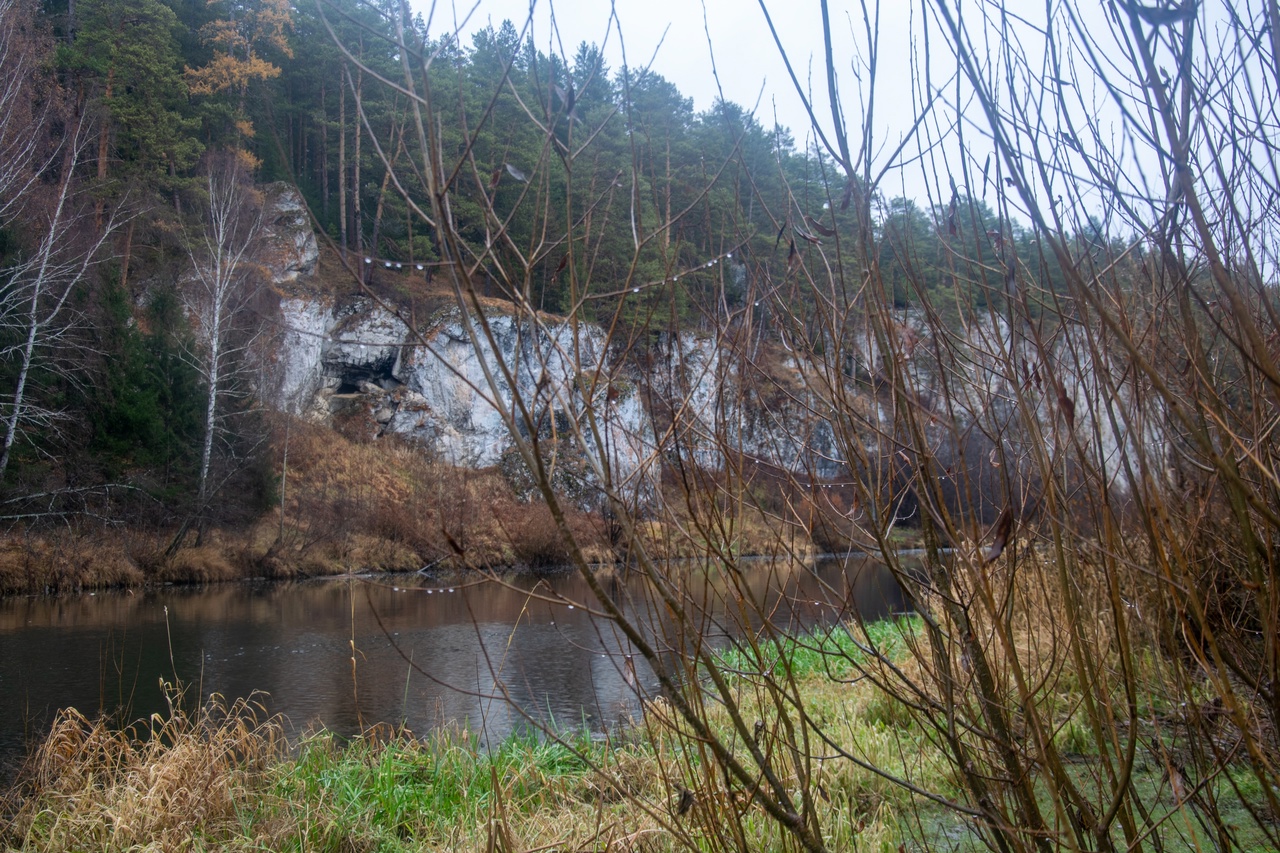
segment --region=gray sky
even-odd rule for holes
[[[727,99],[754,111],[766,129],[776,121],[790,130],[799,147],[811,139],[810,122],[756,0],[615,0],[616,23],[610,27],[610,0],[536,0],[532,34],[539,50],[573,55],[581,41],[602,45],[612,71],[626,63],[633,67],[649,66],[693,100],[696,111],[709,108],[718,94],[717,81]],[[891,150],[910,126],[913,117],[910,75],[905,60],[909,50],[910,2],[881,2],[880,39],[884,65],[877,84],[876,135],[884,150]],[[824,69],[821,13],[817,0],[766,0],[775,27],[803,87],[814,90],[814,108],[824,129],[832,126]],[[852,77],[857,43],[866,43],[858,0],[835,0],[831,4],[834,56],[840,75],[843,106],[847,123],[855,127],[860,120],[859,95],[867,90]],[[461,32],[464,45],[475,30],[509,19],[519,27],[529,14],[530,0],[436,0],[433,35],[452,29],[471,13]],[[917,167],[886,175],[882,189],[888,194],[924,198],[924,179]],[[416,6],[426,14],[432,0],[416,0]]]
[[[631,67],[649,65],[694,100],[695,110],[709,109],[717,95],[717,78],[726,98],[754,111],[766,129],[775,121],[790,129],[799,147],[813,139],[808,118],[757,0],[613,0],[617,24],[610,28],[610,0],[536,0],[532,34],[539,50],[573,55],[581,41],[602,45],[613,71],[623,65],[623,49]],[[877,153],[877,168],[890,164],[891,154],[910,128],[924,97],[918,90],[921,75],[913,75],[912,56],[919,56],[922,10],[929,4],[899,0],[879,0],[879,66],[875,87],[874,149]],[[816,0],[765,0],[769,12],[801,85],[810,91],[818,121],[829,135],[832,125],[825,72],[820,5]],[[831,0],[833,51],[845,120],[854,148],[861,142],[862,103],[870,91],[865,65],[867,39],[860,0]],[[930,149],[928,140],[909,145],[896,160],[906,166],[890,169],[883,175],[880,190],[888,197],[904,195],[925,202],[927,186],[947,183],[942,176],[954,167],[954,137]],[[519,28],[529,14],[530,0],[436,0],[432,34],[443,33],[470,14],[461,34],[465,45],[475,30],[510,18]],[[955,62],[938,42],[941,25],[931,22],[936,57],[931,68],[934,86],[946,86]],[[1033,20],[1044,18],[1044,0],[1006,0],[1006,9]],[[934,144],[952,109],[942,109],[932,136]],[[1085,0],[1085,14],[1100,17],[1100,8]],[[416,0],[417,7],[426,12],[432,0]],[[971,152],[984,142],[980,137],[969,141]],[[878,0],[866,0],[873,17]],[[949,100],[954,91],[948,88],[942,100]]]
[[[622,66],[624,45],[628,64],[635,68],[652,62],[652,69],[674,83],[701,111],[711,106],[717,92],[711,52],[725,97],[757,112],[757,116],[767,128],[775,118],[799,137],[809,123],[755,0],[705,0],[705,7],[697,0],[616,0],[615,8],[623,39],[620,43],[618,28],[609,29],[609,0],[560,0],[552,6],[547,0],[537,0],[533,30],[534,41],[543,52],[563,50],[570,58],[581,41],[603,45],[612,70]],[[771,14],[802,81],[808,76],[811,57],[820,72],[821,48],[821,21],[817,3],[769,0]],[[464,36],[492,22],[495,26],[510,18],[518,27],[528,14],[529,0],[482,0],[464,30]],[[454,0],[452,7],[439,2],[432,30],[438,33],[451,24],[455,10],[459,20],[471,10],[474,0]],[[553,10],[560,41],[555,43],[550,17]],[[826,86],[821,76],[814,83]]]
[[[717,75],[725,97],[755,111],[763,126],[770,127],[775,119],[790,130],[801,147],[812,138],[809,121],[756,0],[614,0],[618,25],[610,27],[610,0],[536,0],[532,34],[538,49],[572,56],[580,42],[600,44],[613,71],[626,62],[633,67],[649,65],[694,100],[695,110],[709,109],[717,93]],[[931,84],[941,90],[931,129],[891,157],[923,103],[921,75],[912,72],[919,67],[923,11],[930,5],[904,0],[879,0],[879,67],[875,87],[874,168],[889,166],[879,186],[886,197],[907,196],[925,203],[929,185],[947,196],[950,176],[957,173],[958,146],[950,123],[957,113],[965,114],[970,96],[962,93],[960,106],[953,103],[955,61],[943,43],[939,21],[930,22],[935,55],[930,66]],[[812,88],[818,121],[829,133],[832,123],[826,91],[820,6],[817,0],[765,0],[801,85]],[[835,60],[845,120],[855,149],[861,140],[862,107],[870,88],[864,63],[866,38],[860,0],[831,0]],[[476,29],[508,19],[520,27],[530,10],[530,0],[436,0],[432,34],[447,32],[470,13],[461,35],[465,45]],[[1018,44],[1025,44],[1034,67],[1044,47],[1036,31],[1046,15],[1043,0],[1005,0]],[[1120,117],[1104,92],[1082,79],[1084,86],[1070,90],[1084,99],[1075,109],[1100,121],[1106,134],[1115,134]],[[1105,53],[1107,21],[1100,3],[1081,0],[1073,7],[1089,31],[1101,34]],[[964,22],[979,52],[999,49],[1000,34],[975,17]],[[971,169],[979,169],[991,145],[980,127],[973,125],[966,132]],[[1143,154],[1120,150],[1125,140],[1116,134],[1114,144],[1122,160],[1141,162]],[[1018,81],[1024,91],[1036,91],[1037,79]],[[415,0],[425,15],[432,0]],[[873,15],[878,0],[866,0]],[[1050,198],[1061,190],[1046,186]]]

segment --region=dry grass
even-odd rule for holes
[[[198,844],[216,846],[239,835],[241,811],[248,805],[263,769],[283,756],[284,741],[278,722],[260,718],[260,708],[240,700],[228,706],[216,697],[193,716],[176,709],[164,719],[157,715],[122,732],[105,723],[90,721],[73,709],[61,712],[44,743],[28,762],[19,784],[6,798],[4,812],[11,826],[1,837],[7,845],[30,850],[73,850],[186,849]],[[181,701],[174,688],[169,688],[171,703]]]
[[[117,586],[137,587],[150,582],[209,583],[258,576],[281,578],[331,575],[359,571],[415,571],[429,564],[454,570],[511,566],[535,568],[566,564],[568,556],[544,503],[520,501],[498,468],[473,471],[433,462],[422,450],[395,439],[367,442],[353,441],[322,427],[294,423],[290,428],[289,463],[283,526],[278,505],[247,528],[209,528],[197,544],[166,555],[174,530],[117,528],[12,530],[0,542],[0,594],[66,592]],[[607,561],[614,559],[598,517],[572,510],[567,521],[592,560]]]
[[[290,439],[284,539],[269,546],[275,574],[319,574],[358,569],[415,570],[427,564],[460,569],[519,565],[533,568],[565,564],[568,556],[545,505],[537,501],[521,502],[499,468],[471,470],[434,462],[422,449],[390,437],[373,443],[352,441],[322,427],[294,425]],[[608,552],[601,526],[588,512],[570,511],[568,521],[578,538],[594,556]],[[279,515],[264,521],[258,534],[278,538]]]
[[[40,535],[18,532],[0,543],[0,594],[31,592],[77,591],[81,589],[112,586],[134,586],[142,583],[145,577],[144,571],[131,551],[132,538],[124,535],[87,535],[62,530]]]
[[[227,849],[236,850],[671,850],[714,847],[736,837],[749,838],[752,849],[782,849],[780,829],[740,790],[725,790],[722,778],[689,749],[667,703],[660,699],[648,704],[643,718],[605,742],[570,734],[565,740],[515,739],[485,753],[467,733],[447,729],[419,741],[407,733],[377,733],[343,744],[327,733],[313,734],[288,753],[275,720],[261,720],[249,703],[225,706],[216,700],[195,715],[184,713],[176,699],[171,712],[122,732],[64,711],[3,805],[10,829],[0,831],[0,844],[27,850]],[[903,794],[874,775],[834,763],[819,766],[818,782],[829,795],[822,814],[834,849],[895,850],[903,835],[897,822],[906,804]],[[867,682],[843,684],[812,673],[802,681],[806,694],[843,734],[840,742],[888,768],[923,762],[908,722],[892,729],[867,710],[875,706],[875,688]]]
[[[243,571],[229,559],[225,549],[216,545],[204,545],[180,550],[162,566],[157,574],[157,579],[163,582],[204,583],[223,582],[243,577]]]

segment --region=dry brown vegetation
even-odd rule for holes
[[[130,555],[125,541],[103,542],[104,537],[99,534],[89,537],[54,531],[27,535],[11,535],[0,549],[0,593],[54,590],[71,590],[104,586],[131,586],[141,583],[145,576],[137,561]]]
[[[80,849],[124,850],[142,847],[170,850],[187,848],[197,836],[214,845],[239,834],[243,810],[252,802],[256,779],[283,755],[283,734],[278,722],[260,718],[260,710],[244,700],[226,706],[216,696],[207,706],[190,715],[171,705],[171,713],[138,723],[123,731],[104,721],[90,721],[72,709],[61,713],[44,741],[28,763],[22,785],[5,795],[5,816],[12,821],[3,842],[23,848],[58,850]],[[181,699],[175,688],[167,687],[170,702],[180,706]],[[23,792],[39,792],[36,797],[24,797]]]
[[[609,529],[587,523],[541,465],[536,400],[514,400],[508,433],[543,502],[530,512],[499,473],[446,470],[391,444],[341,443],[300,427],[283,515],[254,534],[286,574],[307,561],[340,567],[383,561],[569,558],[603,614],[659,683],[645,707],[646,742],[661,755],[662,782],[621,790],[621,800],[659,848],[832,850],[912,842],[1001,852],[1280,848],[1280,357],[1276,276],[1277,122],[1280,14],[1276,4],[1107,4],[1097,20],[1082,18],[1083,4],[1047,4],[1034,22],[1002,3],[924,2],[920,17],[932,35],[909,44],[917,119],[905,149],[882,143],[869,89],[856,125],[834,108],[803,186],[770,215],[785,259],[752,260],[771,333],[789,346],[808,406],[828,424],[850,482],[822,505],[809,496],[810,472],[775,470],[786,487],[768,491],[731,422],[693,416],[708,400],[679,383],[653,414],[658,434],[648,464],[666,499],[644,510],[597,457]],[[583,192],[572,167],[593,154],[563,141],[576,125],[552,99],[525,109],[543,152],[517,203],[538,225],[533,247],[517,243],[474,145],[446,146],[428,68],[405,63],[398,91],[411,102],[432,226],[467,333],[499,350],[480,318],[495,305],[476,282],[498,281],[518,319],[546,335],[547,319],[528,302],[541,260],[568,250],[565,289],[582,322],[591,296],[606,305],[667,290],[639,277],[640,261],[675,270],[672,215],[633,225],[633,280],[594,282],[578,275],[604,252],[591,218],[561,217],[560,200]],[[747,537],[801,572],[815,516],[825,541],[857,543],[885,560],[919,614],[918,628],[898,646],[855,630],[846,646],[795,633],[744,580],[737,561]],[[504,806],[522,793],[515,787],[445,826],[438,845],[510,849],[599,842],[613,827],[596,803],[586,836],[528,833]],[[907,164],[924,169],[933,204],[906,245],[886,246],[876,177]],[[756,349],[738,327],[763,321],[724,295],[699,323],[749,366]],[[876,86],[879,6],[864,2],[853,62],[860,87]],[[463,182],[476,187],[487,226],[483,245],[450,225],[452,195]],[[609,407],[575,397],[565,424],[580,447],[597,447]],[[641,592],[602,585],[592,564],[606,544],[628,560]],[[909,491],[924,553],[910,564],[899,553],[897,498]],[[509,394],[516,366],[498,362],[485,383],[495,400]],[[758,396],[783,389],[782,368],[765,350]],[[613,363],[583,348],[570,375],[605,375]],[[620,349],[671,330],[639,328],[610,341]],[[839,65],[827,48],[827,96],[840,103]],[[718,587],[669,557],[696,553]],[[416,792],[416,755],[390,791]],[[728,245],[751,224],[729,223],[715,239]],[[720,468],[712,475],[687,460],[714,456]],[[889,254],[911,253],[892,282]],[[632,185],[673,178],[634,170]],[[795,227],[812,219],[828,242]],[[541,535],[543,506],[558,536]]]
[[[428,565],[444,569],[545,568],[564,565],[567,555],[544,504],[536,499],[522,502],[499,469],[468,470],[434,462],[420,450],[392,438],[375,442],[352,440],[328,428],[295,423],[289,429],[289,467],[282,525],[279,506],[246,529],[227,528],[208,530],[199,544],[165,555],[173,531],[138,528],[62,528],[11,532],[0,547],[0,593],[73,591],[151,583],[207,583],[261,576],[287,578],[371,571],[416,571]],[[594,542],[595,560],[613,560],[597,518],[576,512],[573,524],[585,542]]]
[[[568,565],[569,554],[546,504],[522,481],[515,484],[501,466],[477,471],[434,462],[424,451],[393,436],[373,441],[365,436],[366,417],[356,413],[353,426],[345,431],[296,421],[276,431],[278,467],[288,437],[288,464],[282,525],[279,506],[246,528],[210,528],[198,542],[166,555],[174,531],[141,527],[102,528],[96,525],[10,532],[0,547],[0,594],[74,591],[155,583],[210,583],[254,577],[297,578],[370,571],[403,572],[430,566],[444,570],[525,569],[544,570]],[[781,494],[785,484],[764,470],[758,476],[762,504],[736,513],[733,552],[740,554],[767,554],[777,551],[770,518],[791,500]],[[685,534],[699,510],[696,501],[667,521],[655,519],[642,534],[652,546],[672,558],[696,557],[702,552]],[[601,514],[572,509],[566,518],[591,563],[610,564],[625,557],[625,550],[616,550]],[[791,534],[796,551],[811,553],[807,525],[801,524]],[[673,474],[668,475],[669,502],[676,508],[686,505]],[[711,493],[724,486],[713,474],[697,474]]]
[[[269,554],[282,568],[331,565],[343,571],[417,569],[427,565],[471,569],[519,565],[563,564],[563,547],[542,535],[548,528],[544,505],[522,501],[499,469],[469,470],[435,462],[420,449],[390,437],[375,442],[351,441],[325,428],[294,424],[289,440],[289,474],[285,505],[284,536]],[[577,521],[583,534],[591,537],[593,524],[581,513]],[[274,524],[278,535],[279,516],[262,522],[262,534]]]

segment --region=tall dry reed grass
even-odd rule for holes
[[[122,730],[108,720],[90,720],[72,708],[60,713],[43,742],[26,764],[16,785],[4,797],[4,813],[10,825],[3,835],[6,845],[28,850],[75,850],[188,849],[195,843],[214,846],[240,836],[244,814],[258,800],[263,773],[285,757],[285,742],[280,722],[266,717],[252,699],[227,703],[215,696],[195,713],[183,711],[181,691],[172,685],[164,685],[171,711]]]

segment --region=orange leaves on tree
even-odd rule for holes
[[[276,51],[289,58],[294,56],[288,41],[288,34],[293,25],[291,6],[288,0],[258,0],[254,22],[256,30],[255,42]]]
[[[191,93],[199,95],[213,95],[225,92],[234,92],[240,97],[242,109],[244,97],[250,82],[278,77],[282,70],[261,54],[275,53],[291,58],[293,54],[287,36],[292,27],[292,13],[288,0],[252,0],[248,3],[232,0],[233,6],[227,18],[213,21],[201,28],[201,40],[215,49],[211,62],[199,68],[186,68],[185,74]],[[253,136],[252,125],[241,115],[235,121],[237,133],[243,136]]]
[[[241,92],[254,80],[262,80],[274,78],[281,73],[281,69],[252,53],[244,60],[219,51],[208,64],[198,69],[187,68],[186,76],[190,90],[193,94],[204,95],[212,95],[227,91]]]

